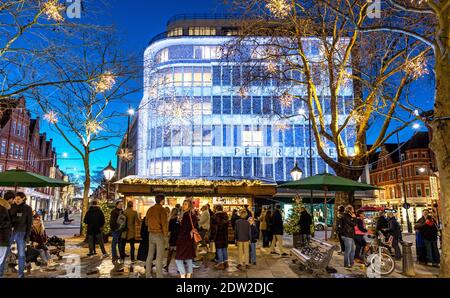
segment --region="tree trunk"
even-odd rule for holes
[[[440,276],[446,278],[450,277],[450,146],[448,142],[450,135],[450,119],[441,119],[450,116],[450,102],[449,98],[450,92],[450,63],[447,57],[440,57],[436,54],[436,63],[435,67],[436,77],[436,92],[434,112],[434,118],[430,125],[432,129],[432,141],[430,146],[436,158],[437,165],[439,172],[441,192],[440,199],[440,207],[442,230],[442,250]]]
[[[90,157],[89,148],[85,148],[85,153],[83,162],[84,162],[85,179],[84,183],[83,194],[82,215],[81,220],[82,218],[82,223],[89,206],[89,194],[91,181],[90,176]],[[80,235],[84,234],[83,224],[80,224]]]

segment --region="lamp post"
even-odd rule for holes
[[[131,116],[132,118],[135,114],[135,110],[129,106],[129,108],[127,112],[128,116],[127,123],[128,121],[127,128],[126,146],[126,149],[129,149],[129,142],[130,128]],[[128,165],[129,161],[127,159],[126,163],[125,176],[128,176]]]
[[[409,214],[410,205],[407,200],[406,185],[404,176],[405,176],[404,170],[403,167],[403,161],[401,152],[399,135],[397,130],[396,134],[397,142],[397,147],[399,159],[401,175],[402,184],[403,198],[403,207],[406,211],[406,219],[407,229],[408,233],[412,233],[412,225],[410,221]],[[414,123],[412,126],[413,129],[416,130],[420,128],[420,126],[418,123]]]
[[[310,115],[308,118],[306,115],[306,110],[302,108],[301,107],[298,114],[304,118],[306,122],[306,120],[308,120],[309,140],[309,176],[312,176],[312,171],[313,173],[312,167],[313,169],[312,162],[312,135],[311,130],[312,126],[311,123],[311,119]],[[310,190],[310,209],[311,215],[314,219],[313,212],[313,190]],[[326,208],[326,206],[323,207]]]
[[[107,193],[106,197],[108,203],[109,200],[109,188],[110,180],[114,177],[115,173],[115,168],[112,166],[112,162],[110,161],[107,167],[104,168],[103,171],[104,176],[107,182]]]

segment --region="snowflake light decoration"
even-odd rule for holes
[[[87,120],[85,125],[86,129],[87,132],[90,133],[96,134],[102,130],[102,128],[99,123],[95,120]]]
[[[291,9],[291,7],[288,1],[289,0],[266,0],[266,7],[270,12],[272,14],[277,18],[282,19],[286,18],[289,14]]]
[[[275,74],[277,71],[277,66],[275,62],[271,59],[270,59],[267,64],[266,66],[267,70],[270,74]]]
[[[97,93],[103,93],[107,91],[112,89],[112,88],[116,83],[116,77],[113,73],[109,72],[106,72],[100,75],[98,80],[92,83],[92,85],[94,89]]]
[[[44,115],[44,119],[48,122],[52,124],[56,124],[58,121],[57,113],[53,111],[50,111]]]
[[[425,57],[421,56],[420,57],[406,61],[404,67],[404,71],[407,73],[411,74],[412,77],[415,81],[424,75],[429,73],[429,72],[426,66],[426,61]]]
[[[62,22],[64,19],[63,14],[62,14],[65,9],[65,7],[62,3],[61,5],[58,0],[48,0],[43,6],[42,11],[47,17],[48,20],[52,20],[56,22]]]
[[[120,148],[119,155],[118,153],[119,158],[125,161],[131,161],[134,157],[132,152],[127,148],[122,148],[121,150]]]
[[[289,92],[284,92],[280,97],[280,102],[283,107],[288,107],[292,105],[294,97],[293,95],[288,93]]]

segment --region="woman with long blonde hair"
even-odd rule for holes
[[[192,201],[186,198],[183,203],[182,208],[182,212],[178,235],[176,245],[176,257],[175,257],[178,270],[180,273],[181,278],[191,278],[193,273],[193,261],[196,256],[196,244],[192,233],[193,229],[198,229],[198,222],[197,218],[194,214],[194,207]],[[186,271],[185,263],[188,266]]]
[[[39,250],[41,257],[44,262],[47,266],[50,259],[50,255],[48,251],[48,247],[46,245],[48,238],[45,231],[45,228],[42,222],[41,217],[40,215],[36,214],[33,217],[33,221],[32,228],[30,236],[30,240],[32,243],[34,248]]]

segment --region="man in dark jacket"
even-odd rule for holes
[[[4,271],[4,267],[9,249],[11,233],[11,220],[9,212],[11,206],[8,201],[10,199],[15,197],[14,193],[8,192],[4,194],[4,198],[0,198],[0,278],[3,277]]]
[[[379,216],[376,223],[376,229],[377,235],[379,231],[380,232],[386,237],[387,236],[387,232],[385,232],[385,229],[387,229],[389,224],[386,218],[386,213],[383,211],[382,210],[379,214]]]
[[[117,260],[119,259],[117,253],[117,249],[118,247],[120,259],[125,260],[125,242],[121,240],[121,235],[122,231],[120,226],[118,222],[119,216],[121,216],[123,209],[123,201],[117,201],[115,208],[111,211],[110,218],[110,228],[112,235],[111,250],[113,263],[116,264]],[[126,221],[126,216],[125,219]]]
[[[400,260],[402,256],[401,250],[399,244],[400,241],[402,240],[401,229],[400,225],[397,220],[394,214],[395,213],[390,212],[389,214],[388,212],[388,228],[384,230],[391,236],[393,237],[392,246],[394,248],[395,254],[395,259]]]
[[[309,243],[311,236],[311,232],[312,218],[310,214],[309,214],[303,206],[299,209],[301,210],[299,222],[300,229],[300,233],[301,245],[303,246]]]
[[[18,274],[20,278],[25,278],[24,273],[26,257],[26,242],[28,242],[30,237],[32,226],[32,208],[25,204],[26,196],[23,192],[19,192],[16,194],[15,203],[11,206],[10,212],[12,223],[12,234],[10,243],[16,242],[18,251],[19,270]]]
[[[273,235],[273,240],[271,246],[271,254],[277,254],[274,247],[278,246],[278,248],[282,256],[287,256],[287,252],[286,254],[283,247],[283,237],[284,231],[283,220],[283,216],[281,210],[281,206],[276,204],[274,213],[272,217],[272,223],[271,227]]]
[[[84,222],[87,226],[87,235],[89,247],[89,251],[88,256],[96,255],[95,248],[95,243],[98,243],[104,257],[107,257],[108,255],[105,249],[103,241],[102,231],[105,224],[105,219],[104,215],[102,211],[98,206],[98,202],[94,200],[91,206],[87,212],[84,218]]]
[[[427,252],[423,235],[423,228],[424,228],[429,211],[426,209],[422,211],[422,218],[418,219],[414,227],[416,235],[416,252],[417,260],[419,263],[426,264],[427,262]]]
[[[345,209],[343,216],[339,220],[339,224],[341,236],[344,242],[345,249],[344,254],[344,267],[348,268],[352,268],[354,264],[354,260],[355,252],[356,248],[354,240],[356,221],[356,217],[353,206],[348,205]]]

